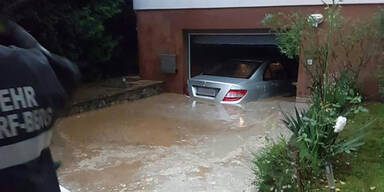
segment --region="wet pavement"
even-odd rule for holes
[[[74,116],[59,120],[56,125],[56,131],[51,148],[55,159],[63,161],[58,173],[61,184],[72,192],[126,192],[130,191],[145,192],[155,191],[160,192],[204,192],[208,191],[217,192],[249,192],[257,190],[251,185],[253,179],[252,172],[252,153],[257,153],[266,143],[265,137],[277,138],[281,135],[288,137],[289,133],[281,124],[282,115],[280,111],[292,110],[296,104],[292,98],[272,98],[248,103],[242,106],[234,106],[210,103],[194,102],[182,95],[170,94],[163,94],[157,96],[117,105],[111,107]]]

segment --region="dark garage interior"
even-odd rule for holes
[[[293,82],[297,82],[298,72],[298,60],[288,58],[284,55],[280,53],[279,49],[276,45],[276,40],[274,35],[270,34],[237,34],[233,35],[219,34],[189,34],[189,50],[190,78],[200,74],[210,74],[211,70],[224,63],[226,69],[236,71],[239,66],[231,66],[231,60],[267,60],[271,62],[277,62],[282,64],[286,71],[288,79]]]

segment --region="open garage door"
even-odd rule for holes
[[[193,45],[236,45],[247,46],[245,45],[252,46],[276,46],[276,39],[274,35],[272,34],[262,34],[258,35],[193,35],[191,40]]]
[[[297,82],[298,70],[298,61],[295,59],[288,59],[285,55],[281,54],[277,44],[276,38],[274,34],[265,32],[242,32],[238,33],[216,32],[214,33],[194,32],[192,33],[187,33],[188,41],[188,70],[189,68],[188,77],[190,78],[202,74],[207,74],[215,67],[234,60],[267,60],[271,62],[277,62],[282,64],[286,69],[288,77],[292,82]],[[231,70],[237,69],[235,67],[229,67],[226,69]]]

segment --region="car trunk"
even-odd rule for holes
[[[205,75],[199,75],[192,78],[188,81],[190,89],[189,91],[191,96],[199,98],[209,99],[212,100],[217,100],[219,103],[223,97],[227,94],[230,89],[236,89],[237,86],[246,81],[246,79],[236,78],[224,77]]]

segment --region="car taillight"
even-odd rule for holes
[[[247,91],[248,90],[231,90],[233,89],[229,90],[227,94],[225,96],[223,100],[224,101],[237,101],[244,97],[246,95]]]

